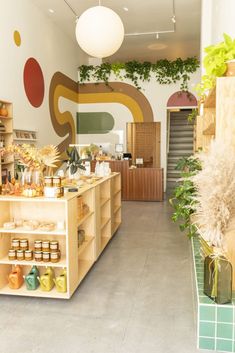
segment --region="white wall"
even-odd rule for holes
[[[202,10],[201,33],[201,53],[203,58],[203,49],[211,44],[215,44],[223,40],[223,33],[228,34],[234,38],[235,38],[235,27],[234,23],[235,5],[235,0],[202,0]]]
[[[148,100],[152,108],[154,116],[154,121],[161,122],[161,167],[163,167],[165,172],[165,182],[166,180],[167,152],[167,102],[170,96],[177,91],[179,91],[179,84],[161,85],[157,83],[153,77],[149,82],[141,83],[142,88],[142,92]],[[127,122],[133,122],[133,117],[129,110],[121,104],[114,103],[104,104],[98,103],[100,104],[79,104],[79,112],[110,112],[115,119],[115,125],[114,130],[123,130],[125,137],[126,125]],[[111,144],[112,148],[111,153],[114,153],[114,147],[117,136],[110,133],[105,135],[79,135],[78,138],[79,143],[96,143],[107,142],[107,139]],[[196,84],[200,82],[200,70],[197,70],[197,72],[191,76],[191,79],[189,83],[189,89],[195,96],[196,94],[194,88]],[[130,80],[125,80],[125,83],[132,84]],[[115,77],[111,77],[109,81],[115,81]]]
[[[56,144],[62,140],[54,132],[50,121],[48,97],[51,78],[56,71],[60,71],[76,81],[77,79],[77,66],[85,62],[85,58],[81,51],[78,49],[78,45],[74,42],[65,34],[42,12],[33,4],[28,0],[0,0],[0,6],[2,14],[0,24],[0,51],[1,55],[0,76],[1,80],[0,91],[0,99],[13,102],[14,116],[14,127],[16,128],[37,130],[41,144],[55,143]],[[45,83],[45,94],[43,103],[38,109],[31,106],[25,94],[23,82],[23,72],[26,61],[29,57],[34,57],[39,63],[43,71]],[[13,39],[13,34],[14,30],[18,30],[21,35],[22,43],[20,47],[16,46]],[[68,102],[68,104],[75,117],[77,109],[77,104]]]

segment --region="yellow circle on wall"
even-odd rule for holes
[[[16,30],[14,32],[14,40],[15,44],[19,47],[21,44],[21,37],[20,33]]]

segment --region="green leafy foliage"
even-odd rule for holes
[[[108,81],[112,73],[116,78],[121,80],[130,79],[137,89],[141,89],[140,82],[149,82],[151,77],[155,77],[156,81],[161,84],[169,84],[181,81],[180,89],[183,91],[188,91],[188,82],[191,74],[195,72],[199,66],[199,62],[197,58],[194,57],[183,60],[179,58],[174,61],[170,61],[166,59],[158,61],[154,63],[148,62],[146,61],[142,63],[135,60],[124,63],[103,63],[99,66],[83,65],[79,67],[80,83],[84,83],[88,81],[94,80],[96,83],[103,82],[108,85]]]
[[[201,168],[201,164],[199,159],[194,157],[195,156],[191,156],[187,158],[181,158],[177,164],[176,169],[181,171],[181,178],[179,182],[173,193],[173,197],[169,200],[174,210],[172,217],[173,222],[180,222],[179,227],[181,231],[186,231],[189,238],[196,234],[196,226],[191,223],[191,216],[195,211],[195,206],[197,202],[195,198],[196,194],[196,189],[191,179],[191,177],[197,173]]]
[[[187,118],[188,122],[193,122],[196,118],[198,115],[198,109],[196,108],[197,109],[192,109],[192,111],[188,116]]]
[[[69,158],[63,161],[67,163],[67,169],[69,169],[72,175],[76,173],[78,169],[85,170],[86,170],[85,166],[81,163],[83,163],[83,161],[80,157],[76,148],[77,147],[71,147],[73,148],[68,148],[66,151],[68,157]]]
[[[207,91],[208,91],[215,86],[216,77],[220,77],[224,75],[227,69],[226,61],[235,59],[235,38],[234,40],[228,35],[223,33],[224,41],[219,43],[215,45],[211,45],[205,48],[204,50],[206,54],[203,60],[203,65],[206,71],[206,75],[203,76],[201,82],[198,86],[197,89],[201,96],[204,97]]]

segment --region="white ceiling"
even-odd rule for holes
[[[161,34],[158,40],[155,35],[149,35],[130,37],[125,37],[124,41],[120,49],[112,56],[107,60],[111,61],[144,60],[154,61],[166,58],[172,60],[178,57],[184,58],[195,55],[199,57],[200,43],[200,28],[201,6],[201,0],[175,0],[176,29],[176,33]],[[101,5],[109,7],[119,14],[123,22],[125,29],[125,33],[173,30],[173,24],[171,20],[173,13],[173,0],[101,0]],[[75,16],[66,4],[64,0],[30,0],[44,12],[65,32],[75,41]],[[99,0],[67,0],[78,16],[89,7],[98,5]],[[151,45],[156,47],[155,50],[148,49]],[[122,7],[127,7],[130,11],[125,11]],[[48,9],[53,9],[55,13],[50,13]]]

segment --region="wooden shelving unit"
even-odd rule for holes
[[[1,100],[0,99],[0,104],[4,104],[7,110],[8,114],[8,116],[1,116],[0,114],[0,120],[3,125],[4,125],[5,129],[5,131],[0,131],[0,146],[2,147],[6,147],[12,144],[13,142],[13,103]],[[2,183],[2,177],[5,178],[5,175],[8,176],[10,171],[11,177],[15,176],[14,175],[14,159],[12,156],[8,155],[1,158],[0,159],[0,186]]]
[[[65,197],[58,199],[50,199],[42,197],[34,198],[30,198],[7,196],[0,196],[0,294],[69,299],[96,261],[103,250],[111,239],[114,233],[119,227],[121,220],[121,192],[113,194],[120,186],[120,175],[114,172],[110,177],[106,177],[76,193],[68,193]],[[15,265],[21,265],[25,276],[28,273],[33,265],[37,266],[41,275],[45,273],[47,265],[53,267],[56,276],[60,275],[65,267],[67,270],[67,293],[60,293],[56,291],[55,287],[49,292],[43,292],[40,288],[34,291],[28,291],[24,285],[19,289],[13,290],[8,287],[7,276]],[[19,238],[27,238],[29,241],[29,248],[33,249],[34,240],[38,239],[45,240],[58,240],[61,252],[61,259],[58,263],[30,261],[12,261],[8,259],[8,251],[11,246],[11,239],[16,237]],[[32,218],[39,221],[49,221],[54,222],[63,221],[65,225],[65,230],[60,230],[56,229],[50,232],[41,231],[37,229],[33,231],[26,230],[22,227],[18,227],[12,230],[6,230],[3,226],[4,222],[11,221],[14,219],[30,219]],[[79,219],[78,214],[78,199],[81,195],[84,203],[89,207],[89,212]],[[78,230],[82,229],[85,231],[85,241],[78,247]]]

